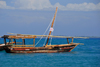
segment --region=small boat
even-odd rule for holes
[[[5,44],[0,44],[0,51],[3,51],[4,49]]]
[[[50,34],[53,32],[53,26],[57,11],[58,7],[56,7],[56,9],[54,17],[50,28],[49,35],[31,35],[21,34],[7,35],[2,36],[3,39],[4,37],[4,45],[5,43],[4,50],[8,53],[50,53],[65,52],[69,52],[73,50],[76,46],[80,44],[81,43],[73,43],[73,39],[76,38],[87,38],[85,37],[74,37],[60,36],[54,36]],[[49,40],[51,37],[56,38],[66,38],[66,42],[67,40],[66,44],[55,44],[57,45],[53,44],[52,45],[50,44],[51,45],[48,44]],[[40,47],[34,47],[38,44],[35,45],[35,39],[38,37],[47,37],[47,40],[44,46]],[[25,42],[27,39],[33,39],[33,44],[31,45],[26,45]],[[22,40],[22,44],[21,45],[17,45],[18,42],[15,40],[20,39]],[[9,41],[7,44],[6,39],[9,39]],[[70,43],[69,44],[69,39],[72,39]]]
[[[10,42],[9,44],[7,41],[6,45],[4,44],[0,44],[0,51],[3,51],[5,46],[9,45],[10,44],[14,43],[15,42]]]

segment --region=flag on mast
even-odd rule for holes
[[[53,33],[54,30],[52,26],[50,29],[50,31],[52,31]]]

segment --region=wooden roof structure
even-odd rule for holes
[[[2,36],[2,38],[15,39],[24,39],[28,38],[29,39],[34,38],[38,38],[34,35],[6,35]]]
[[[29,38],[27,39],[35,38],[44,37],[48,37],[49,35],[28,35],[22,34],[19,34],[15,35],[5,35],[0,38],[4,38],[15,39],[24,39]],[[89,38],[87,37],[75,37],[63,36],[53,36],[51,34],[50,37],[57,38]]]

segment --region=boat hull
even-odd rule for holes
[[[5,44],[0,44],[0,51],[3,51],[4,49]]]
[[[0,51],[3,51],[4,49],[4,47],[2,46],[0,46]]]
[[[17,47],[5,46],[4,48],[7,53],[51,53],[64,52],[69,52],[77,46],[79,44],[72,44],[70,45],[57,45],[53,46],[41,47]]]

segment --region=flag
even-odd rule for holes
[[[52,31],[53,33],[54,30],[52,26],[50,29],[50,31]]]

